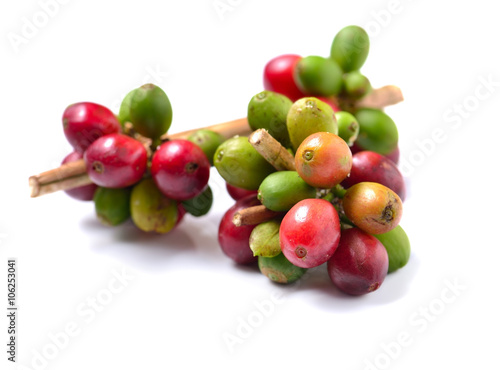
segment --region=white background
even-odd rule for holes
[[[491,368],[498,346],[497,266],[500,255],[497,236],[498,184],[492,177],[498,172],[498,101],[500,94],[499,21],[492,1],[306,1],[222,0],[231,9],[219,16],[211,0],[183,1],[66,1],[44,19],[39,1],[3,2],[0,8],[1,39],[0,76],[1,87],[0,206],[0,368],[7,368],[6,265],[8,256],[18,260],[18,364],[20,369],[109,369],[278,368],[369,369],[369,362],[383,369]],[[217,202],[208,216],[198,219],[189,216],[175,232],[162,236],[141,234],[131,223],[112,229],[101,226],[94,216],[93,203],[81,203],[60,193],[31,200],[28,195],[28,176],[57,166],[70,149],[63,135],[61,117],[66,106],[77,101],[94,101],[116,110],[123,95],[145,82],[155,82],[167,92],[175,111],[171,133],[243,117],[250,97],[262,90],[262,69],[270,58],[285,53],[328,55],[334,34],[349,23],[366,27],[371,36],[371,52],[363,69],[376,87],[391,83],[402,87],[406,101],[387,110],[399,127],[401,152],[409,185],[402,223],[412,242],[412,254],[408,266],[388,277],[378,292],[356,299],[337,292],[321,267],[301,283],[288,287],[277,286],[253,269],[235,266],[220,250],[217,241],[218,221],[232,202],[221,186],[221,179],[215,171],[210,180]],[[24,19],[38,22],[37,33],[23,36]],[[13,34],[29,38],[17,48],[9,41]],[[445,134],[439,143],[431,141],[436,129]],[[114,280],[117,273],[129,277],[124,286]],[[98,311],[87,305],[92,296],[98,298]],[[231,347],[224,338],[238,339]],[[120,292],[108,294],[109,284]],[[66,339],[65,329],[75,335]]]

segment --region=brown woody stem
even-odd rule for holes
[[[272,165],[279,171],[287,170],[294,171],[295,169],[295,164],[293,155],[288,152],[285,148],[264,129],[258,129],[249,136],[249,141],[252,146]]]
[[[381,109],[387,106],[393,105],[402,102],[404,99],[401,89],[398,86],[389,85],[374,90],[369,94],[357,102],[356,102],[355,106],[358,108],[364,107],[365,108],[372,108]]]
[[[241,211],[236,212],[233,218],[233,223],[235,226],[250,225],[254,225],[259,224],[263,222],[268,221],[282,214],[281,212],[276,212],[268,209],[263,205],[255,206],[240,210]]]

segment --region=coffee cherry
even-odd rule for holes
[[[360,129],[356,144],[364,150],[368,150],[377,152],[383,155],[387,155],[397,148],[398,140],[398,131],[394,122],[387,114],[380,110],[369,108],[363,108],[356,111],[355,116],[360,125]]]
[[[307,137],[301,144],[297,150],[295,156],[295,165],[298,173],[305,182],[312,186],[322,188],[331,188],[344,180],[351,170],[352,161],[352,157],[350,149],[343,139],[334,134],[326,132],[318,132]]]
[[[371,84],[367,77],[362,74],[358,71],[354,71],[344,74],[343,81],[345,94],[349,97],[353,99],[359,99],[371,92],[372,88]]]
[[[387,233],[376,235],[375,236],[384,246],[386,250],[388,255],[389,261],[388,273],[394,272],[396,270],[403,267],[408,263],[410,256],[411,250],[409,238],[403,229],[399,224],[397,227]]]
[[[383,245],[373,236],[368,234],[357,228],[343,230],[341,236],[339,245],[335,253],[327,264],[328,273],[332,281],[336,286],[347,294],[356,295],[363,295],[377,290],[383,282],[387,274],[389,261],[387,253]]]
[[[287,127],[292,145],[294,150],[296,150],[305,138],[314,133],[319,132],[328,132],[338,134],[338,128],[335,116],[331,107],[326,103],[316,98],[309,97],[297,100],[290,109],[287,116]]]
[[[97,185],[93,184],[87,185],[71,189],[65,191],[66,194],[75,199],[85,201],[89,201],[93,200],[94,194],[97,189]],[[75,151],[66,156],[63,160],[61,164],[65,164],[79,160],[83,158],[83,155]]]
[[[130,112],[130,108],[132,100],[132,98],[137,89],[134,89],[127,94],[122,101],[119,109],[118,118],[122,126],[127,122],[131,123]]]
[[[264,179],[276,169],[266,161],[248,141],[248,137],[237,136],[227,140],[219,146],[214,156],[214,165],[224,180],[231,185],[248,190],[257,190]]]
[[[285,96],[271,91],[263,91],[253,97],[249,103],[247,111],[247,117],[248,123],[252,130],[256,130],[262,128],[267,130],[271,136],[281,143],[284,147],[289,148],[291,145],[286,123],[288,111],[292,105],[292,101]]]
[[[340,237],[340,224],[337,212],[331,203],[322,199],[306,199],[299,202],[287,212],[281,223],[279,237],[282,251],[286,258],[294,265],[305,268],[311,268],[320,265],[329,260],[337,248]]]
[[[351,114],[345,111],[339,111],[334,113],[337,121],[339,132],[339,136],[347,143],[349,147],[352,147],[359,134],[359,124],[355,117]]]
[[[62,120],[63,122],[64,133],[68,141],[78,153],[83,153],[94,141],[103,136],[114,133],[118,133],[120,129],[120,123],[114,114],[107,108],[99,104],[88,102],[82,102],[73,104],[67,107],[63,114]]]
[[[362,151],[354,154],[352,161],[352,166],[350,174],[343,182],[342,185],[347,188],[362,182],[375,182],[383,185],[389,188],[398,194],[402,201],[404,201],[406,194],[406,189],[404,179],[401,173],[395,164],[391,160],[384,156],[375,152],[369,151]]]
[[[335,37],[332,44],[330,57],[338,63],[344,72],[349,72],[354,70],[358,70],[362,67],[368,56],[370,44],[369,37],[365,30],[358,26],[347,26],[338,32]]]
[[[259,268],[262,274],[266,276],[272,281],[276,283],[285,284],[289,284],[294,282],[299,279],[306,273],[307,269],[299,267],[294,265],[280,252],[277,256],[273,257],[265,257],[259,256],[258,262]]]
[[[349,188],[342,199],[342,203],[345,214],[349,220],[353,222],[357,227],[370,234],[380,234],[389,232],[399,224],[402,216],[402,202],[398,195],[393,191],[385,186],[374,182],[361,182]]]
[[[257,190],[248,190],[237,187],[230,184],[226,182],[226,188],[229,195],[236,201],[240,199],[250,195],[254,195],[256,196],[258,192]]]
[[[135,130],[142,135],[153,139],[157,139],[169,130],[172,120],[172,108],[169,100],[165,92],[160,88],[153,84],[145,84],[139,88],[132,94],[130,102],[129,116]]]
[[[187,140],[172,140],[164,143],[160,146],[153,156],[151,167],[151,173],[155,182],[158,187],[167,197],[181,201],[195,197],[204,191],[208,183],[210,172],[210,164],[206,156],[199,146]]]
[[[211,165],[213,165],[213,157],[219,145],[221,145],[226,139],[220,134],[210,130],[206,129],[200,129],[190,135],[187,139],[200,147],[207,157]]]
[[[134,186],[132,190],[130,202],[131,216],[134,223],[139,229],[146,232],[167,233],[173,229],[178,224],[179,216],[178,205],[176,201],[168,198],[157,188],[154,182],[151,178],[146,178]]]
[[[226,211],[220,222],[218,234],[218,241],[223,252],[237,264],[249,264],[257,261],[257,257],[254,256],[249,244],[250,234],[257,225],[251,225],[235,226],[232,221],[235,213],[242,209],[258,205],[261,204],[254,194],[238,200],[233,206]]]
[[[296,171],[278,171],[267,176],[260,185],[258,193],[258,198],[268,209],[279,212],[283,211],[287,211],[291,208],[298,202],[304,199],[316,197],[316,189],[305,182]]]
[[[301,59],[296,65],[294,77],[297,85],[304,94],[308,96],[314,95],[327,96],[336,95],[341,91],[342,85],[342,70],[338,64],[333,60],[319,56],[308,56]]]
[[[264,88],[267,90],[276,92],[287,96],[290,100],[294,101],[304,96],[303,94],[297,86],[294,79],[294,73],[296,64],[301,58],[301,56],[292,54],[286,54],[274,58],[267,63],[264,70]]]
[[[142,178],[145,172],[147,163],[147,152],[143,145],[138,141],[128,136],[121,134],[112,134],[100,138],[91,144],[84,155],[87,173],[92,181],[99,186],[110,188],[118,188],[127,187],[136,183]]]
[[[95,209],[97,217],[102,224],[109,226],[115,226],[124,222],[130,218],[130,204],[131,188],[120,188],[116,189],[99,187],[96,192],[94,198]]]

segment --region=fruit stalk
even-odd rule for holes
[[[388,85],[380,88],[375,89],[370,93],[360,100],[356,102],[356,108],[370,108],[381,109],[387,106],[393,105],[403,101],[404,99],[401,89],[399,87],[392,85]]]
[[[287,170],[294,171],[295,169],[294,157],[275,139],[264,129],[258,129],[251,134],[248,139],[251,145],[274,167],[279,171],[285,171]]]
[[[87,175],[84,161],[83,159],[62,165],[60,167],[29,177],[30,195],[32,198],[52,193],[57,191],[70,189],[81,186],[88,185],[92,183],[90,179]],[[246,118],[242,118],[231,121],[206,127],[204,128],[218,133],[227,138],[237,135],[248,135],[251,131]],[[170,135],[163,135],[160,140],[164,141],[169,140],[184,139],[200,129],[193,129]]]
[[[278,216],[284,213],[272,211],[268,209],[263,205],[258,205],[242,209],[235,213],[232,221],[235,226],[250,225],[256,225],[266,221],[269,221]]]

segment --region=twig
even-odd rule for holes
[[[275,139],[264,129],[258,129],[249,136],[249,141],[252,146],[272,165],[279,171],[286,170],[295,171],[295,166],[294,157]]]
[[[276,212],[268,209],[263,205],[259,205],[240,210],[234,214],[233,219],[233,223],[235,226],[250,225],[254,225],[259,224],[263,222],[268,221],[282,214],[282,212]]]
[[[374,108],[379,109],[402,102],[404,99],[401,89],[399,87],[390,85],[377,89],[373,90],[372,92],[357,102],[356,102],[355,106],[358,108],[364,107],[365,108]]]

